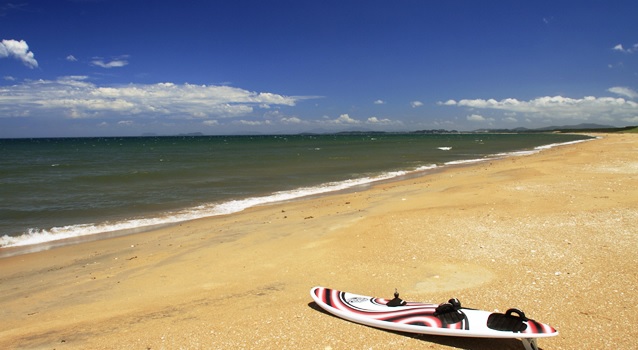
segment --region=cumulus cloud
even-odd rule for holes
[[[505,113],[519,113],[528,118],[542,118],[548,120],[572,119],[585,121],[595,119],[613,121],[619,121],[638,114],[638,103],[623,98],[586,96],[582,98],[572,98],[560,96],[546,96],[526,101],[510,98],[500,100],[490,99],[463,99],[459,101],[450,100],[438,103],[439,105],[463,107],[473,110],[487,109],[503,111]],[[627,96],[636,93],[632,90],[625,88],[612,88],[613,92]]]
[[[347,114],[341,114],[338,118],[334,119],[330,119],[329,117],[325,116],[323,121],[315,121],[310,123],[316,123],[320,125],[359,125],[364,125],[385,126],[392,125],[396,126],[398,125],[402,125],[402,122],[385,118],[381,119],[377,117],[370,117],[365,120],[361,120],[353,118]]]
[[[362,123],[358,120],[352,118],[347,114],[341,114],[338,118],[332,121],[333,123],[338,124],[359,124]]]
[[[423,106],[423,103],[420,101],[412,101],[411,104],[412,108],[415,108]]]
[[[371,117],[367,119],[367,122],[373,124],[377,124],[388,123],[391,121],[388,119],[380,119],[376,117]]]
[[[401,121],[393,120],[386,118],[380,119],[376,117],[371,117],[366,120],[366,124],[377,125],[402,125]]]
[[[73,55],[68,55],[66,58],[66,60],[71,62],[75,62],[77,61],[77,57],[76,59]]]
[[[466,117],[468,118],[465,118],[469,121],[482,122],[487,120],[482,116],[477,114],[473,114]]]
[[[298,124],[302,123],[302,120],[300,118],[296,117],[284,117],[280,119],[281,122],[285,124]]]
[[[28,81],[24,83],[3,88],[0,92],[0,116],[13,116],[24,115],[25,111],[32,115],[48,116],[63,115],[72,118],[82,118],[120,116],[144,116],[148,117],[169,116],[176,118],[226,118],[244,116],[253,112],[256,107],[267,105],[294,106],[297,101],[311,97],[293,97],[264,92],[260,93],[227,86],[162,83],[154,84],[133,84],[122,86],[99,86],[92,83],[84,76],[73,76],[50,80]]]
[[[381,105],[381,104],[385,104],[386,102],[380,99],[379,99],[375,101],[374,100],[374,104]]]
[[[19,60],[26,66],[32,69],[38,67],[38,63],[34,56],[34,52],[29,51],[29,47],[27,43],[23,40],[18,41],[16,40],[2,40],[0,43],[0,58],[12,57]]]
[[[451,99],[445,102],[439,102],[437,103],[438,105],[453,106],[457,104],[457,101]]]

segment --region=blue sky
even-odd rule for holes
[[[195,132],[212,134],[324,132],[347,130],[409,131],[427,129],[529,128],[584,123],[597,123],[617,126],[638,125],[638,1],[569,1],[385,0],[260,1],[13,0],[0,2],[0,137],[134,136],[149,132],[164,135]]]

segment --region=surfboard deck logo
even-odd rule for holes
[[[526,350],[537,350],[537,338],[550,337],[558,335],[558,331],[549,325],[527,318],[523,312],[517,309],[510,309],[503,313],[497,313],[463,307],[457,299],[450,299],[447,303],[437,304],[402,301],[396,291],[393,299],[380,298],[365,296],[323,287],[313,287],[310,292],[311,296],[318,306],[330,313],[341,318],[357,323],[378,328],[396,331],[447,336],[493,338],[520,338]]]

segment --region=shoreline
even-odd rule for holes
[[[308,292],[315,285],[388,298],[397,288],[405,300],[440,303],[457,296],[466,307],[490,310],[518,307],[529,317],[556,327],[561,335],[538,341],[541,349],[632,348],[637,331],[619,325],[638,322],[633,306],[638,302],[635,248],[638,244],[636,230],[638,187],[638,136],[631,134],[610,134],[592,141],[548,149],[539,153],[447,168],[425,176],[374,184],[361,191],[327,194],[322,196],[249,208],[231,215],[199,219],[156,230],[0,259],[0,347],[11,349],[91,349],[245,348],[278,349],[288,348],[337,349],[365,348],[520,349],[523,345],[518,340],[470,339],[399,334],[353,324],[315,310]]]
[[[538,153],[552,148],[568,146],[597,139],[593,138],[538,146],[531,149],[514,151],[487,155],[482,158],[457,160],[439,164],[432,164],[411,170],[390,171],[373,177],[356,178],[338,182],[331,182],[287,191],[275,192],[255,197],[231,199],[218,203],[213,203],[199,206],[207,208],[201,211],[211,213],[200,217],[192,212],[192,208],[178,209],[164,214],[168,218],[154,217],[146,217],[125,219],[111,224],[117,226],[135,222],[156,222],[150,224],[86,234],[75,234],[70,232],[50,233],[49,230],[14,237],[6,236],[0,236],[0,242],[13,240],[18,240],[10,245],[0,246],[0,259],[17,255],[33,253],[65,246],[95,241],[156,230],[163,227],[170,227],[190,221],[220,216],[233,215],[254,207],[273,205],[291,201],[306,200],[336,194],[365,190],[380,184],[399,181],[426,176],[433,173],[455,167],[464,166],[469,166],[510,157],[518,157]],[[107,223],[98,224],[80,224],[67,226],[71,228],[79,227],[83,230],[97,228]],[[240,207],[235,209],[225,208],[235,202]],[[57,234],[63,238],[51,238]]]

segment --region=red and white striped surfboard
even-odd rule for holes
[[[382,329],[405,332],[447,336],[493,338],[520,338],[527,350],[537,349],[536,339],[558,335],[558,331],[551,326],[529,319],[520,310],[512,309],[503,314],[461,307],[459,300],[451,299],[449,303],[435,304],[402,301],[395,292],[395,299],[388,299],[365,296],[323,287],[313,287],[310,293],[316,304],[326,311],[334,315],[353,322]]]

